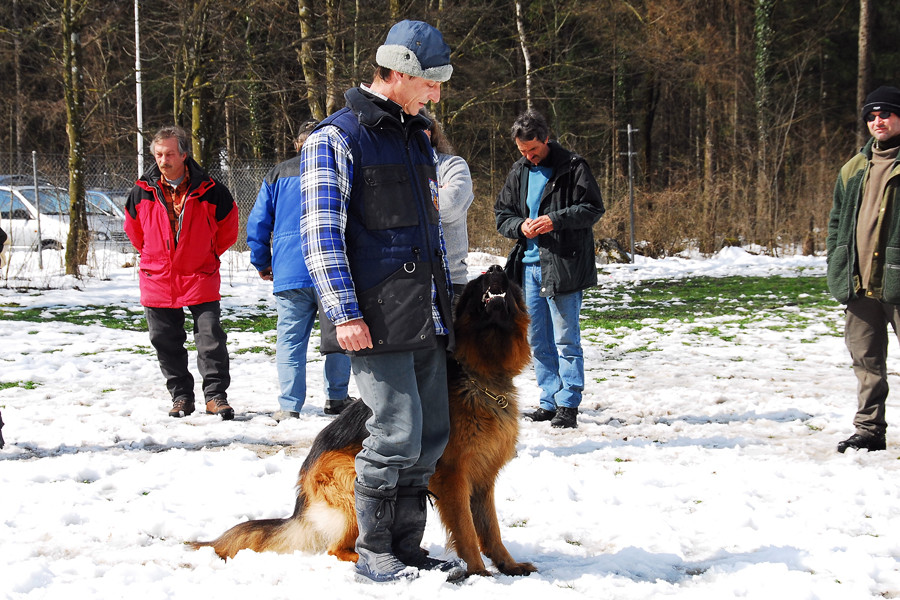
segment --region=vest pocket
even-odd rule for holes
[[[412,196],[412,191],[407,168],[403,165],[380,165],[363,168],[363,177],[366,184],[363,191],[363,215],[366,228],[370,230],[382,230],[394,228],[415,226],[419,223],[418,214]]]
[[[425,347],[434,340],[434,323],[432,318],[431,279],[431,271],[428,263],[420,263],[408,262],[388,277],[385,281],[366,291],[357,293],[359,304],[372,338],[374,352],[393,350],[401,350],[413,347]]]

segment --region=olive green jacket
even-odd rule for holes
[[[834,190],[833,205],[830,212],[826,245],[827,251],[827,280],[830,293],[842,304],[858,297],[861,290],[858,263],[856,235],[858,212],[867,178],[874,141],[872,137],[863,149],[841,168]],[[900,156],[892,166],[882,201],[882,207],[876,232],[875,255],[866,296],[893,304],[900,304]]]

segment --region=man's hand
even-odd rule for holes
[[[554,228],[551,220],[548,215],[543,215],[535,219],[526,218],[521,227],[521,231],[526,238],[531,239],[541,234],[551,232]]]
[[[363,319],[356,319],[336,326],[336,335],[338,343],[342,349],[349,351],[357,351],[373,347],[369,329]]]
[[[261,279],[268,281],[273,281],[273,275],[271,266],[270,266],[263,269],[258,272]]]

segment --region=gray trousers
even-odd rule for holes
[[[364,403],[374,412],[366,424],[369,434],[356,458],[355,464],[358,483],[368,488],[387,491],[397,487],[426,487],[449,438],[449,411],[446,366],[447,353],[442,343],[440,348],[407,352],[396,352],[363,356],[351,356],[351,367]]]
[[[151,343],[156,350],[161,370],[166,380],[166,386],[173,399],[184,398],[194,400],[194,380],[188,368],[188,353],[185,347],[187,336],[184,326],[185,314],[183,308],[160,308],[144,307]],[[220,303],[216,301],[187,307],[193,316],[194,324],[193,331],[197,354],[197,366],[203,381],[204,400],[218,397],[227,398],[227,389],[230,383],[229,358],[226,344],[227,336],[220,323]]]
[[[845,312],[845,342],[851,356],[853,369],[858,381],[858,409],[853,421],[857,433],[883,436],[886,430],[885,405],[889,390],[886,364],[889,337],[888,324],[892,329],[896,337],[900,331],[900,305],[889,304],[865,297],[848,302]]]

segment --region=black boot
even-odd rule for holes
[[[358,575],[375,582],[387,582],[415,578],[418,572],[411,569],[394,555],[392,549],[392,536],[396,499],[396,489],[388,490],[379,490],[366,487],[355,482],[355,503],[359,534],[356,544],[356,551],[360,555],[355,567]]]
[[[4,448],[5,443],[2,436],[2,428],[3,426],[2,415],[0,415],[0,449]]]
[[[393,552],[404,564],[424,570],[437,570],[447,573],[447,581],[456,581],[465,576],[464,562],[458,560],[444,561],[429,557],[427,553],[421,546],[427,518],[427,508],[429,497],[434,495],[425,487],[399,487],[396,500],[396,511],[392,530],[393,536]]]
[[[551,421],[551,426],[555,428],[577,428],[577,417],[578,409],[569,407],[558,407],[557,412]]]
[[[840,442],[837,447],[838,453],[843,453],[848,449],[875,451],[886,450],[886,443],[885,436],[871,433],[856,433],[849,438]]]

